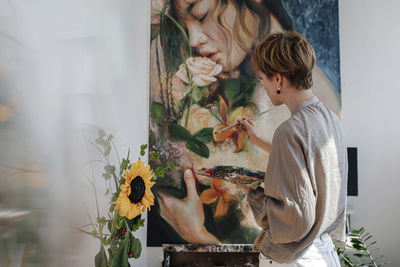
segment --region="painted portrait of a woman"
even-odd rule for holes
[[[224,131],[218,131],[234,124],[242,116],[254,117],[264,111],[269,111],[257,117],[254,122],[264,138],[271,140],[276,127],[291,115],[285,106],[274,107],[265,93],[252,60],[252,52],[257,44],[269,33],[288,30],[298,30],[298,18],[305,20],[318,20],[317,15],[290,13],[294,8],[277,0],[174,0],[168,1],[152,0],[152,30],[150,72],[150,123],[149,140],[150,150],[161,154],[158,160],[149,163],[173,162],[175,167],[167,170],[163,178],[158,180],[154,189],[156,205],[149,214],[148,246],[158,246],[164,243],[195,243],[199,244],[222,243],[253,243],[259,231],[246,200],[246,191],[240,187],[226,182],[198,175],[196,170],[223,165],[265,171],[268,161],[268,153],[251,144],[240,129],[234,127]],[[340,89],[333,79],[328,66],[315,67],[313,75],[315,95],[340,117]],[[335,38],[329,28],[322,27],[320,38]],[[328,3],[338,3],[335,1],[324,1]]]

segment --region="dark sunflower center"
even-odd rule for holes
[[[143,177],[137,176],[130,182],[131,192],[129,196],[130,201],[135,204],[139,203],[142,199],[145,193],[145,184],[142,178]]]

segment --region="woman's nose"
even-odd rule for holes
[[[187,25],[189,31],[190,45],[194,48],[196,48],[202,45],[207,42],[207,37],[203,31],[203,27],[198,23],[194,22]]]

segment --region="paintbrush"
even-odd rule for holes
[[[219,130],[215,132],[217,134],[232,128],[237,126],[238,125],[240,124],[236,123],[234,124]],[[260,116],[261,115],[270,111],[274,109],[269,109],[267,110],[266,110],[255,115],[249,118],[249,120],[252,120]]]

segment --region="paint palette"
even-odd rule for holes
[[[197,174],[208,177],[216,179],[220,179],[231,183],[247,187],[254,189],[261,185],[264,179],[265,173],[257,170],[253,170],[241,167],[229,166],[218,166],[211,168],[203,168],[194,172]]]

